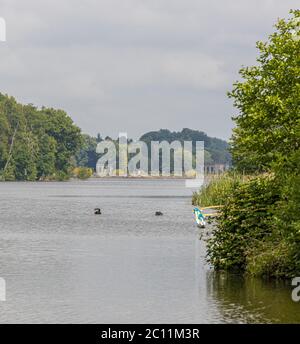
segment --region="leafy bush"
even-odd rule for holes
[[[271,235],[274,225],[274,206],[279,199],[278,186],[274,176],[270,175],[254,176],[246,181],[239,182],[232,189],[227,191],[227,197],[221,211],[221,215],[217,220],[217,226],[213,230],[212,237],[208,239],[208,260],[218,269],[233,269],[246,270],[247,256],[258,243]]]
[[[93,170],[91,168],[83,167],[78,167],[74,169],[73,174],[76,177],[83,180],[90,178],[93,174]]]
[[[300,274],[300,186],[300,173],[288,174],[286,178],[280,178],[274,174],[267,174],[239,179],[231,189],[227,187],[224,199],[224,206],[217,220],[217,225],[213,230],[207,242],[208,250],[208,260],[217,270],[238,270],[257,276],[280,277],[290,277]],[[213,191],[221,189],[214,186]]]
[[[252,275],[272,277],[292,277],[300,275],[300,251],[299,253],[300,246],[293,242],[283,239],[280,241],[280,236],[272,240],[268,240],[260,242],[248,252],[247,261],[247,266],[246,271]]]
[[[54,180],[57,181],[66,181],[70,179],[70,177],[69,173],[62,171],[58,171],[51,176],[46,179],[50,181],[52,180],[53,182]]]

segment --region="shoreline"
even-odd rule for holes
[[[114,176],[98,177],[94,177],[94,176],[89,178],[83,179],[71,177],[71,178],[64,180],[55,179],[47,180],[48,179],[42,180],[29,181],[27,180],[13,180],[9,181],[4,180],[0,180],[0,184],[3,183],[43,183],[62,182],[79,181],[100,180],[192,180],[197,178],[188,177],[184,177],[176,176],[177,177],[169,176],[142,176],[144,177],[138,176],[140,177],[132,176]],[[210,178],[216,174],[209,174],[204,176],[205,179]]]

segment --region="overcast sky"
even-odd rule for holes
[[[147,131],[165,128],[180,130],[184,127],[202,130],[213,136],[229,138],[233,124],[230,117],[236,113],[225,94],[238,77],[240,65],[254,65],[257,54],[254,42],[266,39],[278,17],[288,17],[289,10],[299,8],[299,0],[84,0],[0,0],[0,14],[7,22],[7,43],[0,43],[0,92],[15,96],[21,102],[64,109],[86,133],[116,136],[118,132],[128,132],[129,136],[136,137]]]

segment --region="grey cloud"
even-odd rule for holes
[[[266,39],[278,17],[287,17],[290,8],[297,8],[298,0],[223,0],[86,0],[54,0],[34,1],[0,0],[0,13],[7,21],[7,43],[0,45],[0,91],[16,96],[20,101],[49,106],[64,108],[84,131],[93,134],[99,131],[105,135],[115,135],[120,131],[127,131],[130,135],[138,136],[145,131],[165,127],[178,130],[185,126],[206,131],[211,135],[228,138],[233,124],[230,118],[235,112],[225,94],[238,77],[237,72],[241,65],[254,64],[256,55],[255,41]]]

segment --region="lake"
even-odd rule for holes
[[[291,301],[291,283],[248,278],[237,275],[214,272],[205,260],[205,243],[199,240],[199,231],[194,223],[191,201],[192,190],[185,188],[183,180],[100,179],[80,182],[50,183],[0,183],[0,276],[6,280],[6,302],[0,302],[0,323],[222,323],[291,322],[300,323],[300,304]],[[97,207],[102,208],[102,215],[96,216],[92,211]],[[164,212],[163,216],[157,217],[153,214],[158,210]]]

